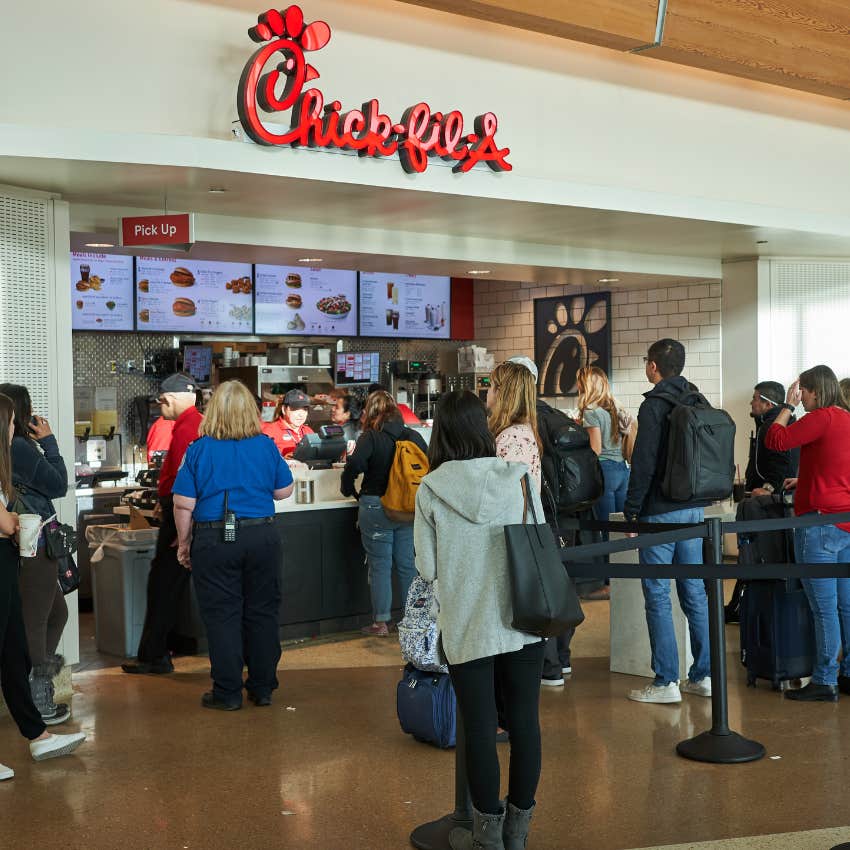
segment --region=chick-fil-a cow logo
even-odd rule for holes
[[[303,146],[352,150],[363,156],[388,157],[398,153],[403,169],[408,173],[425,172],[431,156],[454,162],[453,172],[467,172],[479,162],[486,163],[493,171],[511,171],[512,167],[507,160],[509,148],[499,148],[495,140],[498,124],[496,116],[488,111],[474,120],[474,133],[464,134],[464,115],[459,111],[433,112],[427,103],[421,102],[407,109],[398,123],[382,113],[377,99],[366,101],[361,108],[341,113],[342,104],[335,99],[326,105],[322,92],[315,88],[304,89],[306,84],[319,77],[318,71],[306,61],[305,52],[318,51],[327,45],[331,36],[330,26],[321,20],[305,25],[301,7],[293,5],[283,11],[269,10],[259,16],[257,25],[249,30],[250,39],[264,45],[255,52],[243,70],[238,89],[238,114],[245,132],[256,143],[269,146]],[[267,113],[279,113],[291,110],[290,131],[282,133],[273,132],[263,124],[259,109]],[[273,70],[263,73],[265,67],[277,52],[285,57]]]

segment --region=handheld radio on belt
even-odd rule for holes
[[[223,542],[230,543],[236,542],[237,536],[237,518],[233,511],[228,510],[228,494],[225,490],[224,503],[224,521]]]

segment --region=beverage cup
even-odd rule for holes
[[[392,309],[387,309],[386,312],[386,325],[388,326],[392,325],[392,316],[393,312]]]
[[[393,328],[397,330],[399,325],[399,321],[400,315],[398,311],[393,311],[392,316],[392,322]]]
[[[19,549],[21,557],[35,557],[37,553],[37,548],[41,525],[41,516],[34,514],[19,514],[19,521],[20,528],[19,535]]]
[[[81,264],[79,268],[80,268],[80,276],[82,281],[87,282],[90,276],[90,265],[86,264]]]
[[[391,282],[387,282],[386,287],[387,285],[387,299],[392,299],[393,294],[393,290],[394,284]]]
[[[742,501],[745,495],[745,482],[735,482],[733,485],[733,499],[736,504]]]

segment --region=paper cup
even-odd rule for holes
[[[20,528],[19,535],[19,549],[21,557],[35,557],[37,553],[37,547],[42,521],[40,515],[30,514],[19,514],[19,521]]]

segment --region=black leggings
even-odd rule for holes
[[[518,651],[480,659],[449,667],[465,729],[467,767],[473,807],[481,813],[494,814],[500,813],[500,769],[496,746],[497,711],[495,697],[495,682],[499,681],[511,742],[508,797],[511,803],[522,810],[533,806],[541,769],[541,744],[538,709],[544,642],[538,641]]]
[[[0,686],[9,711],[23,736],[30,740],[38,737],[46,730],[40,714],[33,704],[28,677],[31,667],[26,638],[18,582],[18,549],[9,539],[3,538],[0,542]]]

